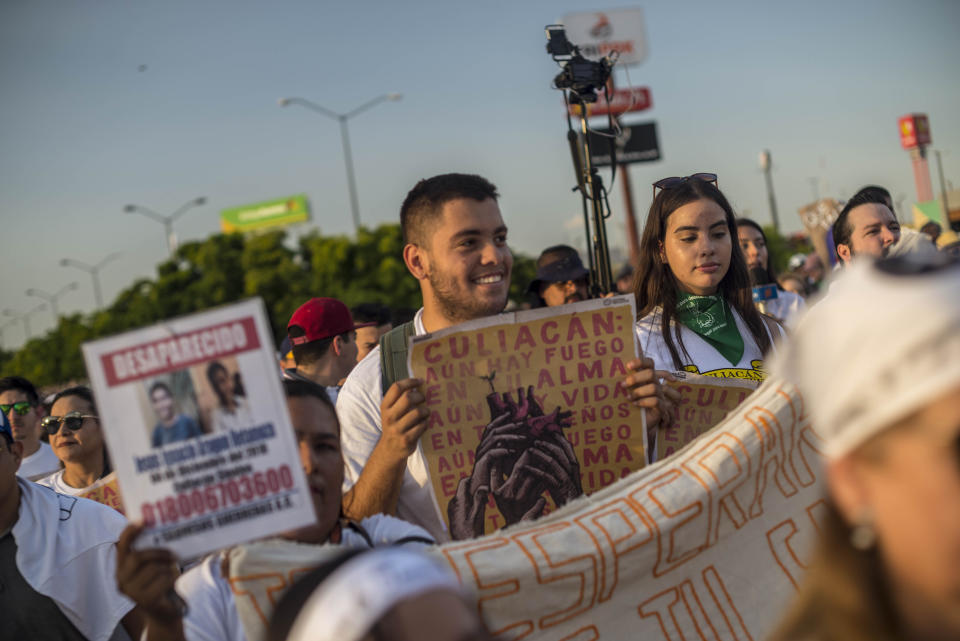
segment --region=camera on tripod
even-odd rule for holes
[[[569,89],[582,102],[595,102],[597,98],[597,91],[606,84],[618,55],[616,51],[598,61],[592,61],[583,57],[579,48],[567,39],[564,27],[560,25],[547,25],[546,30],[547,42],[546,49],[556,62],[563,63],[562,71],[554,78],[554,86],[558,89]]]

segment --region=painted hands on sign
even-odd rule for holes
[[[679,393],[674,389],[661,383],[661,380],[674,381],[678,380],[671,374],[663,370],[655,370],[653,359],[644,357],[627,363],[628,375],[624,378],[623,385],[628,391],[630,399],[636,407],[648,410],[648,432],[652,432],[659,427],[666,427],[670,424],[679,400]]]

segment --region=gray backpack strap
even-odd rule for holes
[[[389,388],[394,382],[408,377],[407,365],[408,339],[415,334],[415,328],[412,320],[393,329],[380,338],[379,344],[380,348],[382,391],[384,396]]]

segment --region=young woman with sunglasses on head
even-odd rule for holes
[[[702,375],[760,380],[764,379],[763,360],[780,331],[772,320],[764,321],[753,304],[749,273],[737,239],[737,230],[732,207],[717,187],[715,174],[695,174],[688,177],[663,179],[654,184],[655,195],[641,240],[641,257],[635,289],[638,319],[636,329],[642,353],[654,361],[657,370],[694,372]]]
[[[64,468],[36,482],[47,486],[62,494],[81,495],[98,481],[109,474],[112,470],[97,412],[93,395],[89,387],[77,386],[62,391],[55,396],[50,413],[41,423],[42,427],[49,436],[51,446]]]

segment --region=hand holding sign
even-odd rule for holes
[[[404,460],[416,450],[420,437],[428,426],[429,411],[425,405],[425,397],[420,390],[421,380],[413,378],[398,380],[388,390],[381,403],[382,433],[379,445],[396,460]]]
[[[623,380],[624,387],[628,390],[631,399],[636,407],[648,410],[648,418],[647,431],[652,435],[664,419],[669,421],[678,396],[672,391],[667,394],[666,387],[660,384],[661,377],[670,381],[676,380],[670,373],[660,370],[655,370],[653,359],[643,357],[639,359],[630,361],[625,365],[630,373]]]

